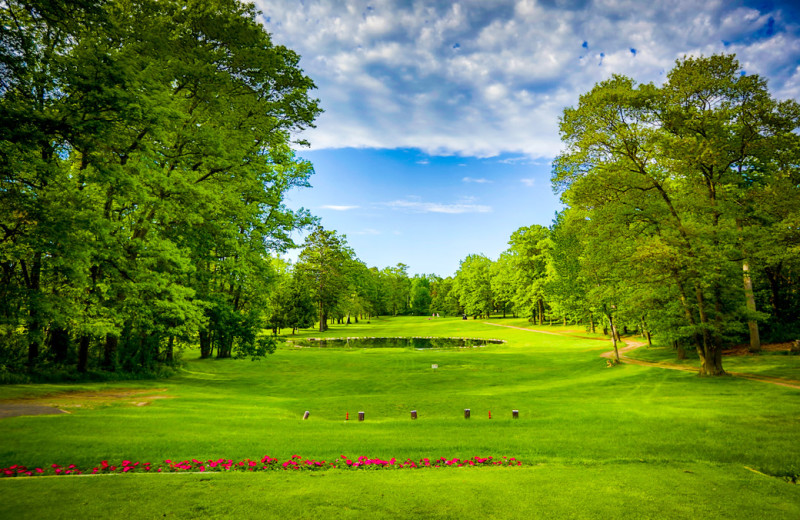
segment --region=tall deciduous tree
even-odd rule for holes
[[[312,289],[312,293],[317,303],[320,333],[327,330],[329,315],[336,305],[347,299],[349,284],[348,274],[355,254],[348,246],[344,237],[339,235],[334,231],[325,230],[322,226],[317,226],[311,234],[306,238],[295,269],[299,276],[303,277]]]
[[[494,303],[493,293],[491,287],[491,269],[492,261],[484,255],[473,254],[468,256],[462,261],[454,279],[453,287],[466,314],[476,317],[484,315],[488,317],[491,313]]]
[[[768,165],[776,162],[776,158],[792,153],[800,117],[797,103],[773,101],[762,78],[741,74],[733,56],[714,56],[707,58],[688,58],[678,61],[662,87],[635,84],[634,80],[618,76],[601,83],[581,98],[578,107],[565,110],[560,129],[567,148],[554,163],[554,184],[563,192],[565,202],[582,209],[607,240],[636,255],[638,262],[627,263],[628,271],[615,269],[624,282],[643,279],[653,283],[670,283],[682,310],[685,333],[691,337],[702,362],[701,375],[722,375],[721,349],[724,342],[734,337],[741,328],[747,289],[742,282],[742,261],[754,247],[742,241],[747,237],[737,230],[737,223],[750,216],[743,204],[756,185],[773,183]]]

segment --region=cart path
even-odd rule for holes
[[[653,362],[630,358],[624,354],[628,353],[647,344],[647,342],[629,339],[625,339],[622,343],[626,346],[618,348],[620,363],[697,373],[698,369],[695,367],[666,362]],[[727,372],[729,375],[745,379],[762,382],[795,389],[800,389],[800,381],[796,380],[767,376],[736,372]],[[549,334],[568,337],[581,337],[575,335],[545,331],[515,326],[484,322],[485,324],[539,333]],[[614,350],[602,353],[601,357],[608,359],[614,359]],[[599,339],[608,340],[604,338],[597,338]]]

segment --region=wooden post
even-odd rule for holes
[[[359,411],[358,414],[358,420],[363,423],[365,414],[363,411]]]
[[[415,410],[410,411],[412,421],[417,419],[417,411]]]
[[[519,417],[519,411],[515,409],[516,410],[512,410],[512,415],[513,419],[518,419]]]
[[[470,417],[470,409],[465,409],[464,412],[464,417],[465,419],[469,419]]]
[[[309,418],[310,412],[306,410],[303,416],[303,420],[307,420]]]

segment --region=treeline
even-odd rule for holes
[[[278,279],[270,301],[265,310],[268,325],[276,335],[286,328],[293,333],[298,329],[318,326],[320,331],[325,331],[331,323],[348,324],[378,316],[426,315],[432,312],[435,289],[442,279],[434,275],[408,275],[408,266],[402,263],[382,269],[369,267],[357,258],[354,251],[348,246],[345,237],[317,225],[306,239],[297,262],[293,265],[278,259],[274,260]]]
[[[760,351],[762,342],[790,341],[800,338],[800,105],[794,100],[773,100],[762,77],[744,73],[732,55],[680,59],[661,86],[636,84],[630,77],[614,76],[581,97],[577,106],[566,109],[560,122],[564,150],[553,163],[553,186],[567,206],[550,228],[535,226],[520,229],[511,236],[508,249],[495,262],[480,254],[464,258],[455,277],[427,280],[431,312],[480,316],[512,312],[541,324],[553,320],[582,322],[593,331],[599,324],[617,343],[620,329],[632,329],[674,346],[679,356],[689,348],[699,353],[702,375],[723,375],[722,348],[747,341],[752,352]],[[340,302],[371,301],[357,282]],[[330,307],[320,303],[321,315]]]
[[[564,321],[583,321],[592,331],[599,322],[617,342],[620,328],[634,329],[674,346],[680,357],[688,347],[698,352],[702,375],[724,374],[721,355],[723,347],[748,341],[752,352],[760,351],[762,341],[788,341],[800,338],[800,105],[794,100],[778,102],[770,96],[764,79],[743,73],[733,55],[680,59],[662,86],[638,85],[628,77],[614,76],[581,97],[578,106],[566,109],[560,123],[565,149],[553,163],[553,186],[567,206],[549,229],[534,226],[516,231],[509,242],[511,247],[494,262],[478,254],[464,259],[452,285],[465,312],[475,315],[511,309],[539,323],[555,316]]]
[[[260,354],[272,346],[261,337],[263,313],[275,275],[268,254],[293,246],[289,231],[312,222],[306,211],[291,212],[281,202],[292,186],[306,185],[313,168],[293,155],[291,135],[311,125],[320,110],[309,92],[315,85],[299,70],[297,54],[273,43],[256,18],[254,7],[232,0],[9,0],[0,5],[0,236],[0,380],[14,380],[13,374],[52,374],[61,371],[152,371],[172,360],[176,343],[200,343],[203,357]]]

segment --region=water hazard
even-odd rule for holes
[[[477,348],[495,344],[503,344],[504,340],[471,338],[438,338],[416,337],[385,337],[381,338],[336,338],[322,339],[312,338],[290,342],[298,347],[327,348],[407,348],[419,350],[436,349],[469,348]]]

